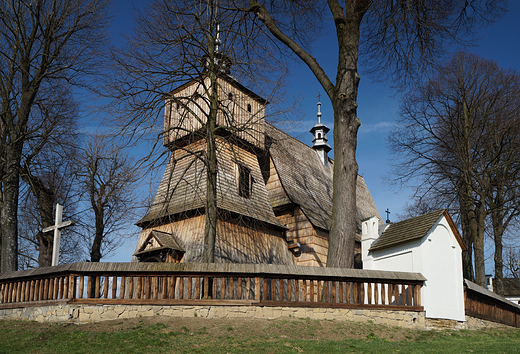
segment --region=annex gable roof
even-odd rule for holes
[[[152,230],[137,252],[133,255],[135,256],[157,250],[164,249],[169,249],[178,251],[185,252],[185,250],[177,241],[173,234],[168,233],[156,230]],[[147,249],[149,242],[152,238],[156,238],[155,239],[159,245],[159,247],[154,247]]]
[[[462,250],[466,249],[461,237],[454,223],[446,209],[440,209],[435,211],[422,215],[408,219],[389,225],[379,238],[373,244],[369,251],[381,250],[423,238],[442,217],[446,218],[454,235]]]

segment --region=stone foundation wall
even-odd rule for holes
[[[130,318],[156,316],[218,318],[231,318],[240,317],[273,319],[282,317],[307,318],[319,320],[347,320],[363,322],[371,321],[378,324],[421,329],[425,328],[425,321],[424,312],[381,310],[363,310],[328,308],[271,307],[247,306],[161,306],[139,305],[87,305],[66,304],[62,305],[8,309],[0,309],[0,319],[12,319],[31,320],[41,322],[62,322],[81,323]]]
[[[466,318],[466,329],[475,330],[481,329],[496,328],[506,328],[510,327],[510,326],[503,324],[486,320],[473,317],[469,316],[465,316]]]
[[[507,327],[506,325],[466,316],[466,322],[442,319],[435,319],[425,318],[425,312],[381,310],[365,310],[326,308],[274,307],[244,306],[161,306],[139,305],[92,305],[64,304],[58,305],[9,309],[0,309],[0,320],[29,320],[41,322],[60,322],[81,323],[96,322],[110,320],[157,316],[216,318],[234,318],[239,317],[272,319],[281,317],[306,318],[318,320],[347,320],[361,322],[368,322],[415,329],[478,329]]]

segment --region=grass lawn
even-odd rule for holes
[[[431,331],[411,330],[368,323],[337,321],[320,321],[305,319],[226,319],[174,318],[157,316],[153,318],[142,318],[77,325],[73,324],[55,324],[20,321],[0,321],[0,353],[188,353],[379,353],[384,352],[419,353],[520,353],[520,329],[483,330],[479,331]]]

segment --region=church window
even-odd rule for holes
[[[318,139],[321,139],[322,138],[322,134],[320,133],[316,134],[318,135]]]
[[[180,104],[178,101],[176,104],[176,109],[178,110],[180,108]]]
[[[244,198],[250,198],[251,196],[251,187],[252,183],[251,176],[251,170],[247,167],[240,164],[238,164],[238,191],[240,196]]]
[[[247,107],[247,111],[250,112],[251,112],[252,108],[251,109],[251,104],[248,104]]]
[[[230,92],[228,95],[228,98],[229,100],[233,100],[233,93]]]

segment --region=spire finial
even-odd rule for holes
[[[390,223],[390,219],[389,218],[390,212],[388,208],[387,209],[385,212],[387,214],[387,218],[386,223],[388,224]]]
[[[320,100],[321,96],[320,92],[318,90],[318,96],[317,94],[318,102],[317,104],[318,108],[317,116],[318,118],[318,124],[321,124],[321,115],[322,117],[321,109],[321,104]]]

